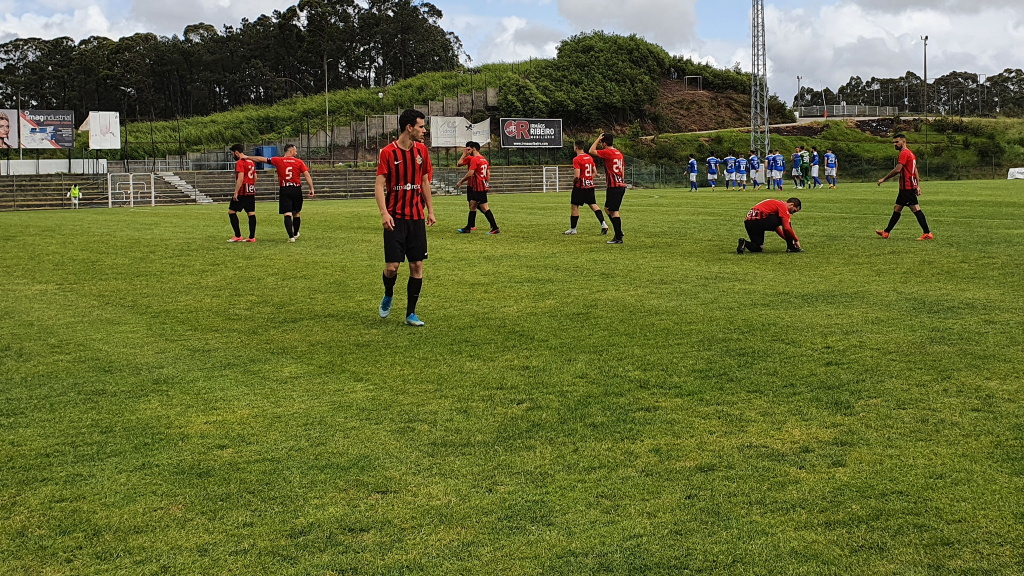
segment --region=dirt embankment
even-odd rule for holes
[[[691,132],[750,127],[750,94],[706,92],[699,92],[691,85],[688,90],[682,81],[663,80],[660,85],[660,93],[658,105],[649,111],[653,117],[658,118],[658,129],[662,132]]]

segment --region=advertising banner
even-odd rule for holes
[[[17,110],[0,110],[0,149],[14,149],[19,147],[19,118]]]
[[[1016,168],[1014,169],[1010,169],[1008,175],[1008,180],[1019,179],[1024,179],[1024,168]]]
[[[121,143],[119,112],[104,112],[92,111],[79,130],[89,132],[89,148],[93,150],[110,149],[121,149]]]
[[[430,121],[431,147],[438,148],[460,148],[470,141],[477,142],[486,147],[490,141],[490,121],[486,120],[474,125],[465,118],[458,117],[431,116]]]
[[[501,147],[506,148],[561,148],[563,144],[562,119],[516,119],[504,118],[499,122],[502,128],[501,137]]]
[[[43,149],[52,148],[61,149],[72,148],[74,144],[75,128],[73,111],[49,111],[23,110],[21,114],[20,131],[21,144],[23,148],[36,149]]]

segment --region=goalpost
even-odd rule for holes
[[[559,192],[559,167],[555,166],[545,166],[543,169],[543,192],[546,193],[550,191]]]
[[[116,174],[110,173],[108,177],[108,208],[112,208],[116,205],[134,207],[137,201],[140,205],[147,204],[155,207],[155,174],[137,174],[133,173],[125,174]]]

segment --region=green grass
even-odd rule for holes
[[[590,574],[1020,574],[1024,569],[1024,303],[1020,249],[1024,195],[1018,182],[927,183],[922,203],[938,239],[915,243],[920,230],[909,213],[888,242],[873,235],[889,218],[896,189],[851,185],[834,192],[801,191],[805,209],[793,219],[807,253],[788,256],[780,239],[770,237],[767,254],[738,256],[733,252],[746,210],[769,193],[630,191],[623,206],[627,244],[607,247],[586,213],[578,237],[562,237],[569,217],[566,194],[493,196],[492,207],[506,234],[456,236],[466,211],[460,198],[440,198],[420,308],[423,330],[377,318],[382,258],[378,215],[371,200],[308,204],[300,242],[288,245],[273,204],[259,204],[259,243],[230,246],[225,206],[0,214],[0,289],[4,294],[0,343],[0,574],[446,574],[479,575]],[[405,308],[403,268],[395,310]]]

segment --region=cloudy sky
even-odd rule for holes
[[[954,69],[994,74],[1007,67],[1024,68],[1024,13],[1018,0],[766,0],[771,86],[788,100],[796,89],[796,75],[803,75],[805,84],[838,86],[851,76],[900,75],[909,69],[920,73],[922,57],[921,34],[929,35],[929,74],[931,78]],[[553,56],[559,40],[573,33],[597,28],[624,33],[637,33],[675,53],[728,66],[736,62],[749,69],[749,0],[434,0],[445,13],[444,26],[460,35],[474,62],[510,61],[536,56]],[[51,0],[0,0],[0,42],[18,36],[52,37],[66,34],[78,39],[95,34],[117,37],[141,30],[165,34],[179,33],[186,24],[203,21],[220,26],[293,4],[298,0]]]

